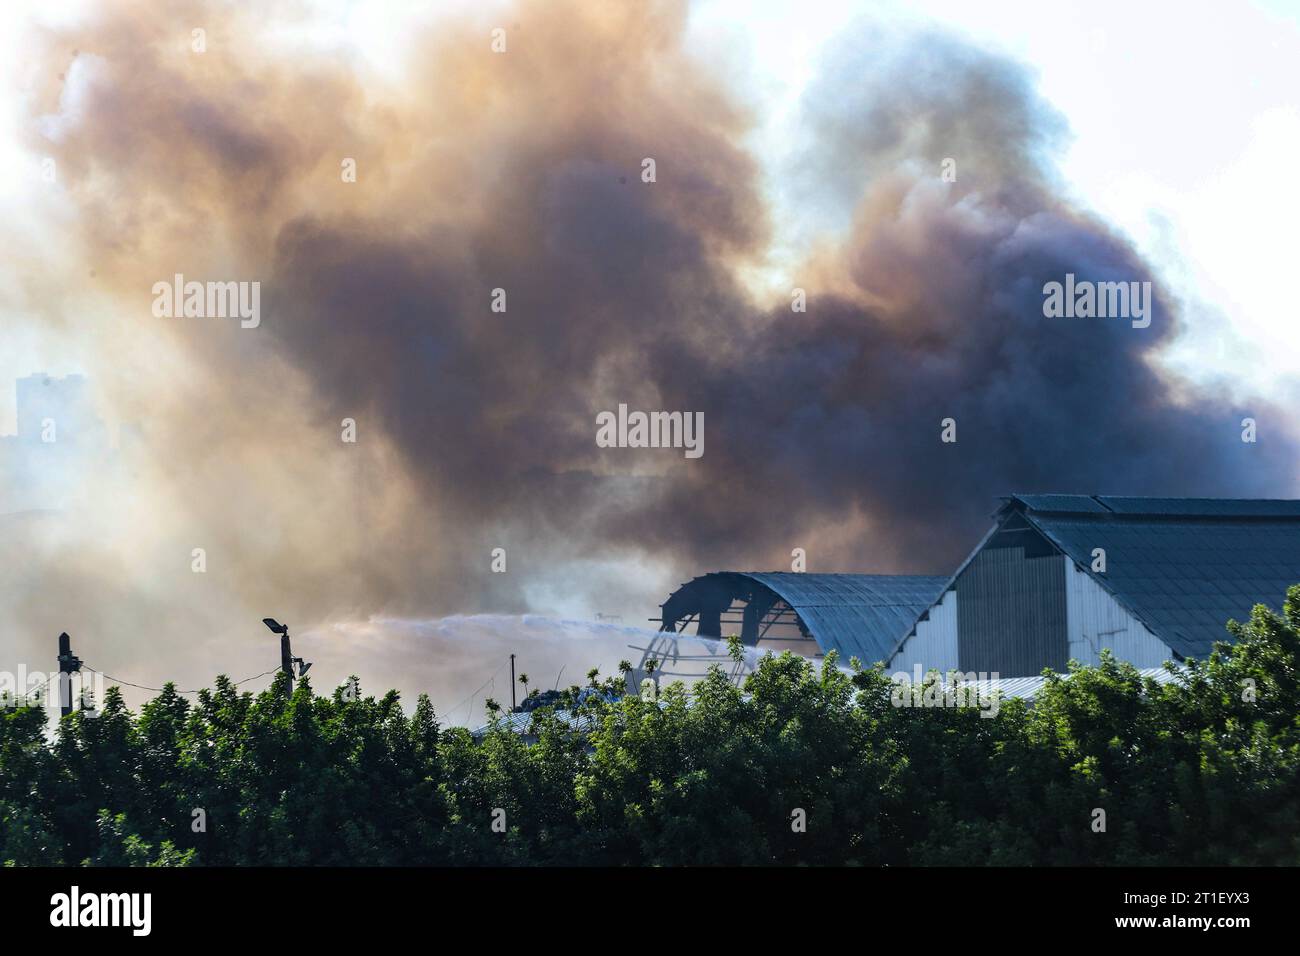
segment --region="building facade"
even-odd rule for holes
[[[1069,660],[1096,665],[1103,649],[1141,669],[1208,655],[1214,643],[1231,639],[1225,627],[1228,619],[1246,620],[1256,602],[1278,607],[1289,585],[1300,582],[1300,502],[1222,499],[1173,499],[1059,495],[1013,495],[997,511],[994,528],[954,574],[936,600],[901,637],[887,660],[888,670],[990,672],[1009,678],[1036,676],[1046,669],[1063,672]]]

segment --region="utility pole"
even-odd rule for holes
[[[288,677],[288,693],[292,695],[294,678],[293,661],[290,642],[290,637],[286,628],[280,639],[281,663],[281,669]]]
[[[280,637],[281,664],[280,669],[288,676],[288,694],[292,694],[294,675],[294,664],[299,663],[301,668],[299,675],[303,675],[311,665],[292,656],[290,638],[287,626],[271,618],[264,618],[263,622],[268,629]]]
[[[512,695],[512,712],[515,712],[517,706],[515,684],[516,686],[515,667],[515,653],[510,653],[511,673],[511,680],[510,680]]]
[[[58,675],[61,717],[67,717],[72,711],[73,707],[71,693],[71,674],[79,672],[82,663],[80,659],[72,654],[69,635],[65,631],[58,636]]]

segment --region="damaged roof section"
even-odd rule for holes
[[[739,622],[733,617],[724,623],[741,624],[725,632],[738,634],[746,644],[756,644],[774,623],[794,624],[805,637],[815,641],[822,654],[835,649],[844,661],[857,656],[866,666],[884,659],[921,613],[937,599],[948,579],[942,576],[795,573],[791,572],[716,572],[698,577],[680,587],[662,606],[661,630],[676,632],[695,622],[698,636],[723,637],[724,615],[740,613]],[[732,610],[739,601],[744,607]]]

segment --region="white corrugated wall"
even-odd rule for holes
[[[917,623],[914,631],[890,661],[886,673],[905,671],[911,674],[916,664],[921,664],[922,674],[934,668],[944,673],[958,667],[957,618],[957,595],[955,590],[948,590],[943,596],[941,601],[930,609],[928,618]]]
[[[1101,648],[1110,648],[1117,659],[1129,662],[1139,668],[1154,668],[1173,658],[1173,651],[1127,611],[1088,573],[1078,569],[1070,557],[1062,556],[1066,569],[1068,657],[1085,664],[1097,665]]]

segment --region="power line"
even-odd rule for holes
[[[14,698],[15,702],[21,700],[24,702],[23,707],[33,696],[38,697],[44,694],[52,682],[60,677],[58,672],[52,674],[40,685],[34,689],[26,691],[21,695],[15,693]]]
[[[148,686],[119,678],[84,664],[83,669],[99,674],[112,683],[159,693],[164,692],[165,688]],[[232,686],[239,686],[243,684],[277,672],[281,669],[277,667],[233,682]],[[199,694],[200,690],[185,690],[173,688],[177,694]]]
[[[503,663],[486,681],[475,690],[468,695],[461,701],[447,711],[448,716],[454,715],[461,707],[472,703],[475,696],[490,685],[494,685],[494,681],[500,674],[502,669],[507,665]],[[466,719],[468,720],[471,712],[467,711]]]

